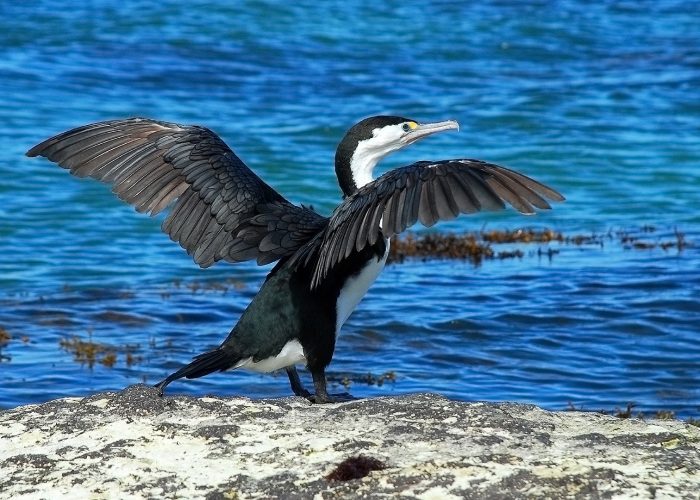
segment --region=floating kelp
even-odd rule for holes
[[[348,389],[354,383],[362,384],[370,386],[381,386],[385,383],[394,383],[397,378],[395,371],[390,371],[379,375],[375,375],[371,373],[361,374],[353,374],[343,373],[337,374],[329,373],[327,376],[328,383],[341,385]]]
[[[8,331],[4,328],[0,326],[0,362],[4,360],[10,361],[12,359],[8,356],[3,354],[2,349],[7,346],[10,341],[12,337]]]
[[[211,291],[225,293],[231,290],[237,290],[237,291],[245,289],[247,286],[246,282],[236,278],[231,278],[221,281],[192,281],[184,282],[178,278],[172,282],[175,289],[185,288],[194,293],[201,291]],[[169,297],[169,292],[164,293]]]
[[[141,361],[141,356],[135,354],[137,346],[128,345],[122,346],[115,346],[103,343],[94,342],[89,334],[87,341],[76,336],[63,338],[59,340],[59,346],[64,350],[72,354],[74,358],[74,360],[82,364],[87,364],[89,368],[93,368],[96,363],[102,364],[104,366],[110,368],[114,367],[118,360],[120,355],[124,356],[125,364],[129,367]]]
[[[121,324],[125,326],[141,326],[150,323],[150,319],[142,316],[110,310],[107,310],[94,315],[93,318],[98,321]]]
[[[486,260],[521,258],[527,254],[519,248],[499,251],[494,250],[494,246],[501,245],[537,244],[541,246],[534,254],[551,258],[559,252],[559,248],[551,248],[553,244],[564,246],[593,246],[602,248],[607,244],[617,243],[625,250],[641,250],[660,249],[666,251],[676,248],[679,252],[690,245],[683,233],[674,228],[672,237],[662,237],[652,238],[648,235],[657,231],[653,226],[643,226],[638,229],[603,233],[580,234],[568,235],[549,229],[486,230],[461,234],[443,233],[429,233],[422,235],[409,234],[394,237],[390,246],[389,262],[400,263],[412,258],[427,259],[435,258],[444,259],[460,259],[467,260],[477,265]]]
[[[12,338],[11,334],[4,328],[0,326],[0,348],[1,348],[7,345]]]

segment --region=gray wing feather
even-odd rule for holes
[[[420,162],[390,171],[364,186],[338,206],[322,234],[304,252],[305,262],[316,262],[311,287],[315,288],[333,266],[349,256],[353,250],[359,251],[368,245],[373,245],[381,237],[388,238],[404,230],[418,221],[430,227],[438,221],[451,219],[462,213],[471,213],[483,210],[497,210],[505,208],[507,202],[522,214],[534,214],[535,208],[546,209],[551,208],[546,198],[557,202],[565,199],[556,191],[528,177],[503,167],[477,160],[459,159],[434,162]]]
[[[292,254],[327,224],[327,219],[306,208],[291,204],[253,173],[216,134],[205,128],[137,118],[90,124],[62,133],[39,144],[28,151],[27,156],[43,156],[65,168],[78,177],[90,177],[112,185],[113,192],[122,200],[133,205],[137,211],[155,215],[171,206],[171,211],[162,224],[162,230],[189,252],[200,266],[207,267],[222,259],[233,263],[255,258],[260,263],[267,263]],[[260,215],[267,216],[262,226],[250,221]],[[270,223],[281,219],[286,216],[285,223]]]

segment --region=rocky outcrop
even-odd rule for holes
[[[530,405],[455,402],[433,394],[377,398],[330,405],[312,405],[302,398],[265,400],[177,397],[159,398],[154,389],[140,385],[125,390],[22,407],[0,413],[0,497],[13,499],[26,498],[286,498],[388,497],[399,494],[421,498],[661,498],[698,498],[700,487],[700,429],[678,421],[643,421],[582,412],[549,412]]]

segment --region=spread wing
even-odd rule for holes
[[[506,168],[477,160],[459,159],[433,162],[422,161],[390,171],[364,186],[342,203],[334,212],[320,241],[304,254],[305,262],[317,261],[311,286],[313,288],[323,279],[331,268],[350,255],[353,249],[359,251],[367,245],[372,245],[381,237],[389,238],[419,221],[426,226],[431,226],[439,220],[450,220],[462,213],[504,209],[507,202],[523,214],[534,214],[536,208],[545,209],[551,208],[546,199],[562,202],[563,196],[554,190],[528,177]]]
[[[188,252],[200,266],[207,267],[219,260],[234,262],[255,259],[262,265],[293,253],[327,224],[328,220],[309,209],[291,204],[250,170],[216,134],[203,127],[182,125],[139,118],[94,123],[68,131],[46,140],[28,151],[27,156],[43,156],[65,168],[78,177],[90,177],[112,185],[113,192],[121,199],[135,206],[137,211],[155,215],[172,205],[169,213],[161,228]]]

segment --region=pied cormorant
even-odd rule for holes
[[[556,191],[524,175],[498,165],[471,159],[420,161],[373,178],[374,167],[385,156],[430,135],[458,128],[456,121],[425,123],[397,116],[373,116],[352,126],[336,149],[335,170],[344,199],[327,218],[309,208],[291,203],[257,176],[215,133],[206,128],[138,118],[106,121],[75,128],[44,141],[26,152],[28,156],[44,156],[79,177],[91,177],[110,184],[117,197],[135,206],[136,210],[154,215],[171,206],[161,228],[204,268],[221,260],[236,263],[254,259],[260,265],[276,262],[261,288],[223,343],[215,349],[204,353],[156,385],[161,393],[170,382],[183,377],[196,378],[216,371],[243,368],[264,372],[285,368],[294,393],[319,404],[338,400],[327,393],[325,369],[330,364],[340,329],[385,265],[391,237],[419,221],[426,226],[467,213],[504,208],[506,202],[525,215],[551,207],[546,200],[564,200]],[[294,365],[304,362],[313,377],[315,395],[304,390]]]

